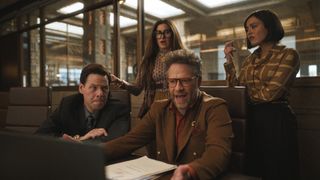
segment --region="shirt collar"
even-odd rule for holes
[[[286,46],[279,44],[277,44],[273,46],[270,50],[270,52],[279,52],[285,48]],[[259,57],[260,51],[261,53],[261,48],[260,47],[254,51],[253,54],[258,57]]]
[[[85,106],[84,105],[85,117],[87,120],[88,116],[92,115],[96,120],[98,116],[100,111],[98,111],[94,113],[89,112]]]

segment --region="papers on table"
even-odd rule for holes
[[[132,160],[127,161],[110,165],[106,166],[105,169],[106,175],[106,179],[117,180],[147,180],[158,178],[160,173],[163,173],[174,169],[178,166],[170,164],[169,164],[159,161],[151,159],[145,156],[143,156],[143,157]]]

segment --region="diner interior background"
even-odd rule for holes
[[[202,85],[226,85],[223,65],[225,61],[223,51],[225,41],[233,40],[237,50],[234,55],[237,69],[249,52],[246,48],[243,22],[247,15],[257,9],[270,9],[277,13],[285,29],[285,36],[281,43],[298,50],[300,57],[300,69],[295,82],[291,90],[290,103],[296,113],[298,122],[298,136],[300,156],[300,169],[302,179],[320,179],[320,152],[320,123],[319,119],[320,111],[320,12],[320,0],[209,0],[201,2],[197,0],[126,0],[125,3],[119,5],[112,0],[10,0],[0,2],[0,91],[8,92],[10,87],[21,86],[27,87],[48,86],[54,86],[58,88],[71,88],[79,84],[79,76],[82,68],[86,63],[95,62],[106,65],[109,71],[128,81],[134,81],[139,63],[143,54],[145,44],[150,36],[152,25],[159,19],[166,18],[174,21],[185,45],[201,56],[203,67],[202,75],[203,79]],[[138,121],[137,113],[144,94],[137,97],[131,95],[132,123]],[[137,6],[138,2],[144,2],[144,14]],[[120,12],[119,22],[114,20],[116,12]],[[216,7],[207,3],[218,3],[227,3]]]
[[[2,39],[17,31],[21,33],[23,46],[20,56],[21,72],[16,74],[22,86],[71,86],[79,84],[79,75],[84,64],[91,62],[98,62],[106,65],[110,71],[129,81],[134,81],[140,59],[137,59],[137,31],[137,0],[128,0],[119,6],[120,16],[120,36],[119,43],[120,55],[119,62],[116,62],[120,70],[114,73],[114,46],[113,9],[112,2],[105,6],[98,6],[102,1],[78,1],[74,0],[64,1],[51,0],[33,1],[18,1],[10,0],[0,4],[0,31]],[[297,77],[318,76],[320,72],[319,63],[320,46],[319,25],[319,4],[319,0],[243,0],[217,1],[207,1],[207,3],[217,2],[222,4],[206,5],[196,0],[177,0],[173,1],[167,0],[144,0],[144,45],[150,36],[150,30],[152,26],[158,19],[165,18],[173,20],[177,26],[184,43],[191,49],[200,55],[203,61],[203,81],[225,80],[223,46],[226,41],[233,40],[237,49],[235,62],[238,69],[245,56],[250,52],[246,50],[245,35],[243,23],[246,16],[253,11],[259,9],[270,9],[276,12],[280,17],[286,33],[281,43],[298,50],[301,58],[301,67]],[[3,77],[16,76],[8,72],[10,67],[4,65]],[[92,10],[85,11],[89,6]],[[41,74],[41,68],[45,70]],[[64,14],[68,18],[63,18]],[[71,12],[75,15],[70,16]],[[219,7],[210,7],[215,5]]]

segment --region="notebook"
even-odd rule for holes
[[[19,134],[8,132],[0,132],[0,179],[13,180],[29,179],[36,180],[53,180],[57,179],[62,180],[87,180],[91,179],[96,180],[105,180],[104,161],[104,155],[102,149],[96,145],[68,142],[61,139],[31,135]]]

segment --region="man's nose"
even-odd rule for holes
[[[97,96],[104,96],[105,93],[103,89],[102,88],[98,88],[96,94],[97,92]]]
[[[165,35],[166,34],[162,33],[159,39],[165,39]]]
[[[176,90],[180,90],[184,89],[184,87],[179,79],[178,81],[177,79],[177,83],[175,87]]]

